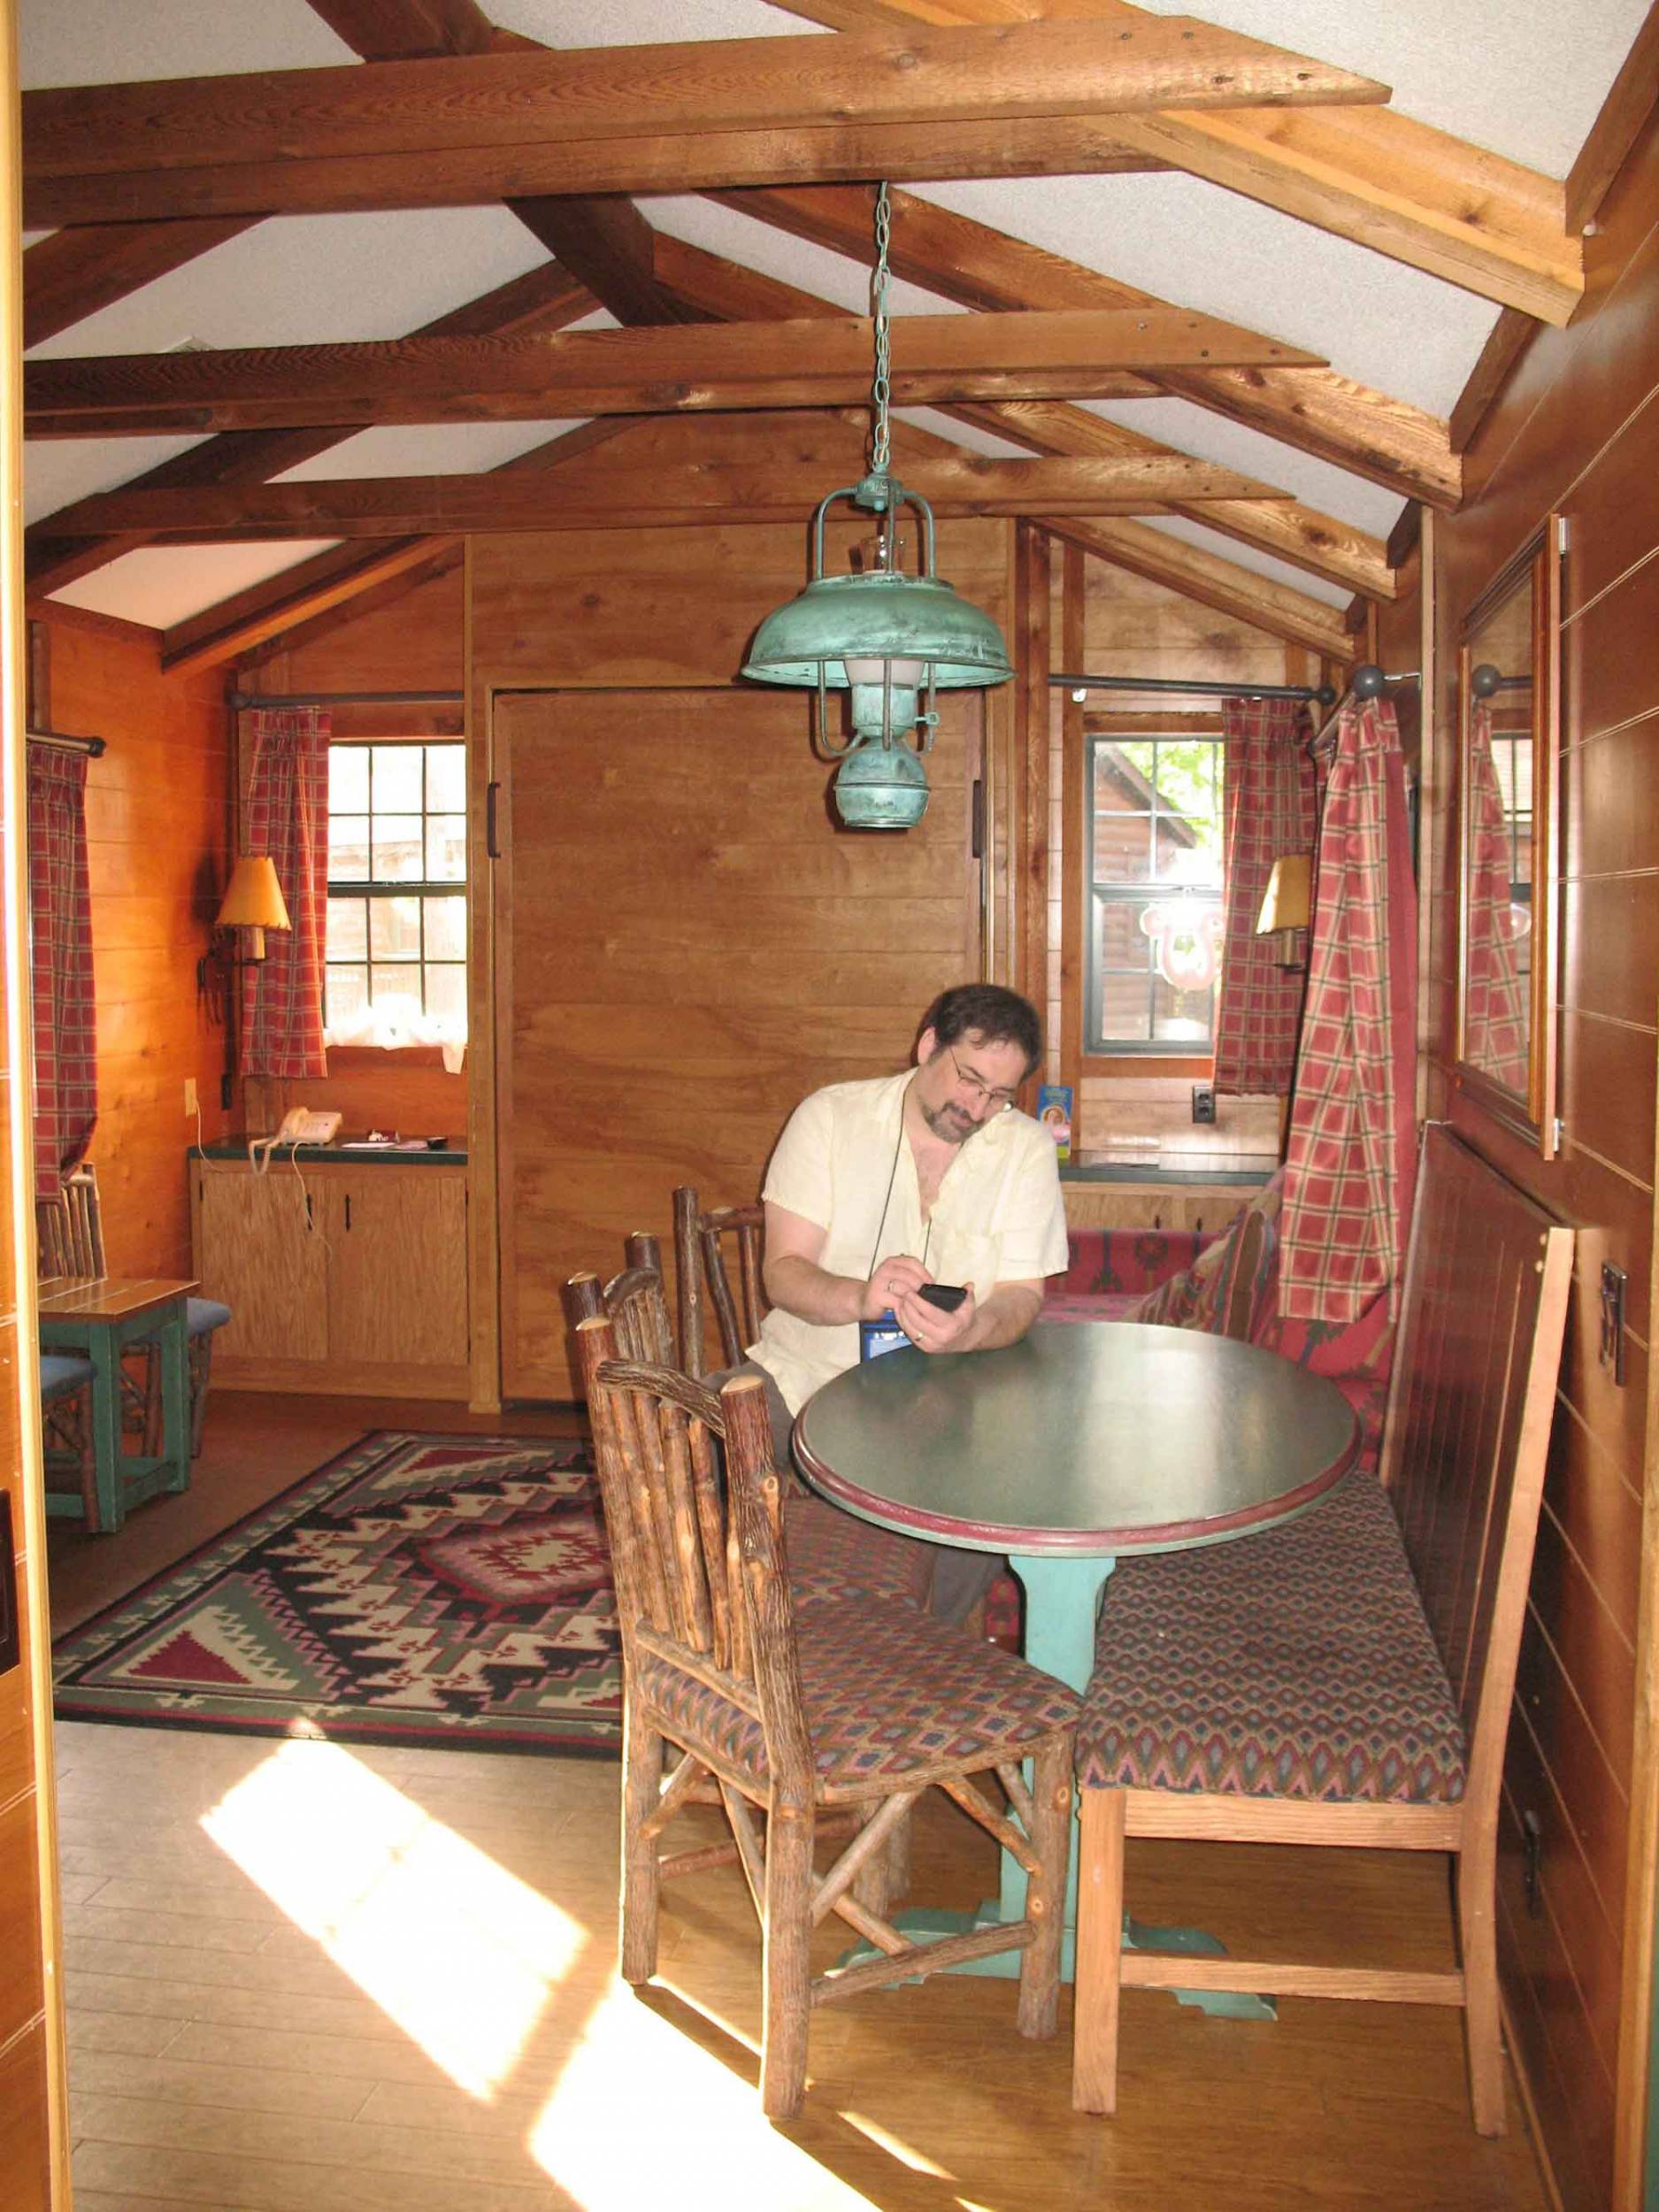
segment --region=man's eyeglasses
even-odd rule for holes
[[[1002,1113],[1011,1110],[1017,1102],[1017,1093],[1012,1090],[992,1087],[975,1073],[964,1069],[953,1049],[948,1043],[944,1048],[951,1060],[959,1087],[976,1102],[987,1104],[994,1112]]]

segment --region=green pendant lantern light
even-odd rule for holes
[[[994,686],[1014,672],[997,625],[935,574],[934,519],[927,500],[904,488],[889,467],[888,189],[879,189],[876,211],[877,263],[872,292],[875,362],[870,471],[858,485],[835,489],[819,503],[814,517],[811,580],[800,595],[762,621],[741,673],[757,681],[813,688],[816,694],[815,747],[821,757],[842,761],[834,785],[837,810],[849,828],[904,829],[920,823],[929,795],[926,774],[910,734],[920,726],[919,754],[932,749],[937,721],[936,689]],[[823,572],[826,511],[840,499],[879,516],[877,566],[871,571],[831,577]],[[921,516],[919,573],[908,575],[899,568],[898,513],[908,505]],[[842,745],[831,741],[826,703],[830,690],[850,692],[851,737]]]

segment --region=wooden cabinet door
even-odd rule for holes
[[[465,1176],[449,1170],[376,1166],[356,1171],[333,1170],[326,1178],[328,1203],[328,1351],[331,1385],[335,1388],[370,1387],[383,1382],[425,1395],[464,1393],[468,1355],[465,1187]]]
[[[490,731],[503,856],[490,870],[495,972],[496,1126],[502,1388],[508,1397],[566,1399],[574,1395],[558,1288],[579,1268],[615,1272],[629,1231],[654,1230],[672,1251],[671,1190],[691,1182],[709,1206],[754,1199],[782,1122],[803,1094],[823,1084],[896,1071],[908,1061],[919,1016],[938,990],[980,973],[980,867],[972,852],[972,794],[983,752],[979,694],[941,694],[941,730],[926,764],[933,795],[923,825],[908,833],[849,833],[839,827],[828,791],[833,771],[812,759],[803,696],[756,689],[524,692],[495,696]]]
[[[323,1364],[329,1352],[326,1254],[322,1229],[326,1177],[314,1174],[303,1180],[288,1168],[275,1165],[263,1177],[244,1169],[197,1165],[197,1269],[204,1295],[220,1300],[232,1308],[232,1320],[219,1334],[214,1350],[215,1366],[222,1371],[275,1363]]]

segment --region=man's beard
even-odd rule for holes
[[[931,1133],[941,1141],[953,1145],[960,1145],[978,1132],[982,1125],[967,1116],[958,1108],[948,1103],[936,1110],[931,1110],[925,1104],[919,1104],[922,1116]]]

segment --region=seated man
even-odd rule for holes
[[[749,1359],[766,1382],[780,1464],[786,1465],[792,1418],[811,1394],[859,1360],[859,1325],[891,1310],[912,1343],[926,1354],[967,1352],[1012,1344],[1025,1333],[1041,1309],[1045,1276],[1065,1268],[1068,1247],[1054,1143],[1034,1120],[1014,1110],[1017,1088],[1035,1069],[1042,1048],[1037,1012],[1022,996],[995,985],[965,984],[942,993],[925,1015],[912,1067],[891,1077],[830,1086],[806,1097],[785,1126],[766,1174],[764,1286],[772,1305]],[[933,1609],[942,1618],[961,1620],[999,1571],[995,1557],[941,1546],[935,1572]],[[966,1297],[948,1312],[917,1295],[932,1281],[964,1286]]]

